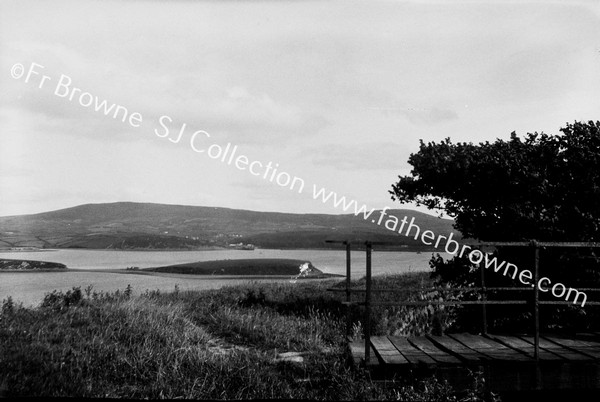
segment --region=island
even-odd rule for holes
[[[52,262],[40,261],[28,260],[6,259],[0,259],[0,271],[29,271],[38,270],[36,271],[45,270],[64,270],[68,269],[66,265],[60,263]]]
[[[312,265],[312,263],[304,260],[271,258],[273,259],[244,259],[204,261],[143,269],[139,271],[145,271],[176,274],[239,276],[291,276],[299,278],[326,278],[340,275],[324,273]]]

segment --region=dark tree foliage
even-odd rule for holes
[[[443,211],[455,219],[455,227],[466,237],[483,241],[600,241],[600,121],[570,123],[560,130],[562,134],[529,133],[522,140],[513,132],[508,140],[499,139],[491,143],[452,143],[449,138],[439,143],[421,141],[419,151],[409,157],[409,162],[413,168],[410,176],[399,177],[399,181],[392,186],[392,199],[402,202],[414,202],[435,210]],[[551,278],[553,283],[561,282],[572,287],[599,286],[600,265],[596,256],[600,250],[584,249],[546,249],[541,252],[542,275]],[[465,285],[480,284],[480,274],[466,258],[455,258],[451,262],[435,257],[430,263],[434,270],[433,275],[443,283]],[[544,321],[547,326],[580,327],[590,323],[590,310],[600,308],[591,306],[584,309],[572,307],[545,308]],[[533,257],[531,250],[511,248],[499,248],[494,255],[518,265],[522,269],[531,268]],[[505,307],[495,309],[494,319],[500,324],[527,318],[529,309]],[[492,271],[486,271],[486,284],[490,286],[517,286],[519,282]],[[531,297],[531,292],[511,292],[512,296],[502,295],[502,299]],[[589,292],[588,301],[599,299]]]

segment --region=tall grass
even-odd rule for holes
[[[78,287],[66,293],[56,292],[48,294],[39,308],[26,308],[4,299],[0,318],[0,383],[6,396],[149,398],[241,399],[259,398],[453,400],[460,394],[435,379],[415,383],[395,382],[382,385],[372,381],[366,372],[347,366],[344,334],[345,312],[340,295],[325,291],[336,281],[289,284],[253,284],[206,291],[176,291],[169,293],[150,291],[133,298],[130,287],[121,292],[98,294],[88,287],[83,293]],[[275,359],[280,352],[298,351],[305,360],[301,363],[292,363]]]

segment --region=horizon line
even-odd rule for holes
[[[340,216],[351,215],[356,215],[352,213],[329,213],[307,212],[289,212],[273,211],[257,210],[227,207],[208,205],[171,204],[169,203],[149,202],[131,201],[114,201],[110,202],[91,202],[55,209],[38,212],[7,215],[0,215],[0,218],[4,218],[29,216],[61,211],[74,208],[91,205],[127,204],[145,204],[171,206],[189,207],[208,208],[243,211],[251,212],[296,215],[336,215]],[[437,218],[443,219],[454,220],[449,217],[440,217],[439,215],[432,212],[426,212],[407,207],[394,208],[390,207],[390,210],[407,210],[417,212]],[[384,208],[376,208],[372,211],[380,211]]]

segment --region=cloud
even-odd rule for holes
[[[434,107],[434,108],[423,110],[410,110],[400,111],[399,113],[404,116],[412,123],[416,125],[434,125],[442,123],[448,121],[458,119],[458,115],[455,111],[447,109],[442,109]]]
[[[183,66],[167,71],[150,69],[138,70],[138,66],[117,58],[104,62],[99,62],[94,55],[60,44],[31,41],[15,41],[9,43],[2,65],[2,71],[9,71],[12,63],[21,62],[28,69],[31,62],[40,63],[40,74],[30,81],[6,79],[5,91],[0,97],[0,108],[11,106],[20,108],[38,123],[38,131],[44,132],[58,127],[63,132],[106,140],[135,139],[136,136],[126,135],[133,129],[128,124],[93,110],[93,106],[86,108],[78,103],[79,91],[71,101],[54,93],[61,75],[66,75],[73,79],[69,89],[79,88],[83,92],[87,92],[100,101],[106,100],[109,105],[114,103],[128,109],[129,113],[140,112],[148,125],[144,128],[152,132],[154,128],[159,128],[158,119],[164,115],[172,117],[180,127],[184,123],[196,130],[207,130],[217,142],[229,141],[241,144],[269,144],[289,142],[299,135],[312,136],[330,124],[328,119],[313,110],[308,110],[267,92],[267,88],[251,90],[246,86],[234,83],[218,69],[211,65],[201,66],[191,72]],[[42,73],[52,78],[40,89],[38,85]]]
[[[314,165],[332,167],[341,170],[384,170],[397,169],[403,165],[408,155],[399,145],[391,142],[380,142],[376,143],[365,143],[352,145],[336,144],[326,144],[322,146],[306,148],[303,153],[308,155]]]
[[[267,180],[252,177],[247,180],[240,181],[240,180],[232,182],[231,185],[240,191],[245,199],[254,201],[277,200],[298,200],[299,195],[297,191],[290,191],[289,189],[278,186],[276,183],[272,183]]]
[[[289,141],[296,135],[313,136],[329,124],[326,118],[315,113],[305,111],[299,107],[275,100],[266,93],[252,93],[246,88],[239,86],[234,86],[226,89],[222,94],[212,97],[209,103],[202,99],[196,100],[190,99],[189,105],[195,105],[194,109],[200,113],[196,114],[190,110],[183,113],[179,110],[176,114],[184,114],[190,117],[190,122],[203,127],[219,140],[230,141],[240,144],[259,144],[268,145],[274,141],[280,143]]]
[[[375,106],[368,109],[377,110],[387,116],[399,115],[407,119],[411,123],[415,125],[436,125],[459,118],[458,114],[453,110],[435,107],[427,109],[407,107],[408,108],[392,107],[379,107]]]

